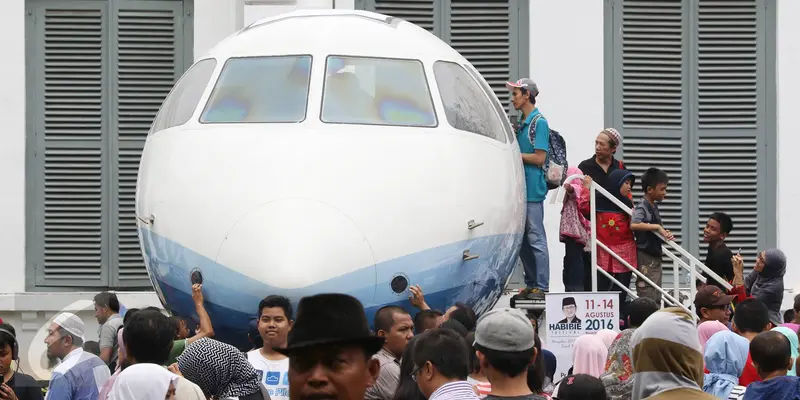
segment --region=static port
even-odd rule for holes
[[[193,285],[196,284],[202,284],[203,282],[203,277],[202,272],[198,269],[194,268],[196,269],[192,270],[190,278]]]
[[[408,279],[404,276],[400,275],[393,278],[391,282],[391,287],[392,291],[398,294],[403,293],[407,289],[408,285]]]

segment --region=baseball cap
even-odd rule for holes
[[[529,78],[523,78],[513,82],[506,82],[506,86],[509,90],[513,90],[513,88],[520,88],[525,89],[531,92],[534,98],[539,94],[539,90],[537,85],[534,81]]]
[[[84,323],[79,317],[71,313],[65,312],[58,315],[58,316],[52,321],[63,329],[84,341]]]
[[[730,304],[735,297],[734,295],[725,295],[723,291],[716,286],[710,284],[700,288],[698,288],[694,302],[696,307],[717,307]]]
[[[510,308],[502,308],[490,311],[482,316],[478,321],[475,333],[475,343],[485,348],[497,351],[510,352],[519,352],[528,350],[534,347],[535,343],[535,333],[530,321],[526,314],[522,310]]]

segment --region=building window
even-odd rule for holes
[[[312,57],[307,55],[298,56],[277,56],[232,58],[227,61],[221,72],[201,119],[201,123],[296,123],[305,120],[311,73]]]
[[[704,261],[707,246],[702,241],[702,229],[712,212],[727,212],[734,220],[734,230],[726,241],[733,252],[741,248],[746,267],[752,265],[759,251],[775,245],[775,151],[776,135],[774,106],[775,98],[775,0],[740,0],[735,6],[710,0],[667,0],[656,2],[613,0],[606,3],[605,20],[607,30],[605,52],[619,56],[606,58],[606,88],[610,102],[606,102],[607,125],[617,127],[624,136],[622,154],[627,167],[639,176],[648,167],[655,166],[666,171],[670,178],[667,198],[661,206],[662,218],[684,248]],[[665,267],[664,287],[672,287],[672,269]]]
[[[26,286],[28,290],[46,290],[53,287],[110,288],[144,288],[152,286],[145,270],[138,239],[134,201],[139,161],[145,140],[162,102],[185,69],[185,60],[190,60],[192,21],[187,10],[191,5],[179,0],[144,2],[131,0],[57,1],[28,0],[26,50],[29,75],[27,118],[27,255]]]
[[[438,124],[423,65],[419,60],[329,56],[326,63],[326,71],[323,92],[321,118],[323,122],[334,123],[399,126],[434,127]]]

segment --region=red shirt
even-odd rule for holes
[[[742,374],[739,379],[739,385],[746,386],[754,382],[760,382],[762,381],[753,365],[751,357],[749,353],[748,354],[747,361]]]

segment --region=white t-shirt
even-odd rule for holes
[[[261,381],[267,389],[269,395],[272,400],[289,400],[289,382],[288,377],[289,361],[288,357],[281,360],[268,360],[261,355],[260,348],[247,353],[248,360],[258,373]]]

